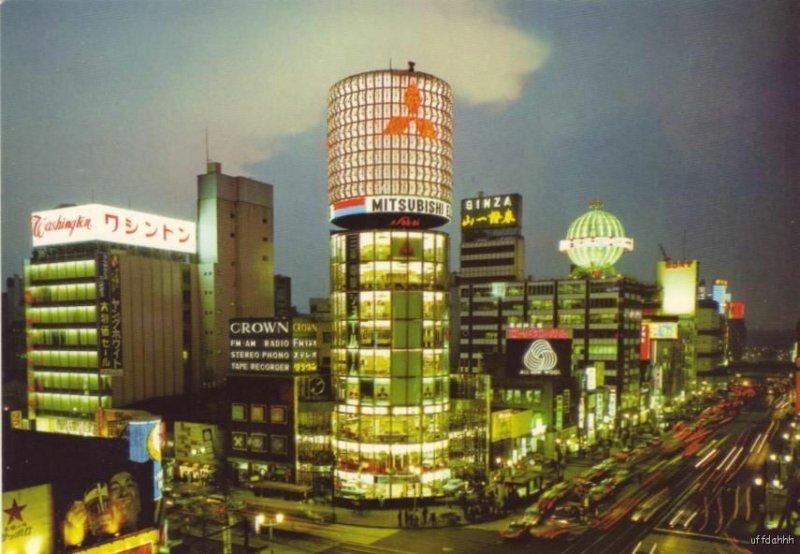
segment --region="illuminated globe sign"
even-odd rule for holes
[[[600,209],[604,204],[599,201],[592,201],[590,205],[590,210],[576,219],[569,227],[566,239],[559,242],[559,251],[566,253],[577,268],[576,273],[597,276],[614,273],[613,265],[619,260],[623,253],[632,251],[634,246],[633,239],[625,237],[624,229],[618,218],[611,214]]]
[[[328,194],[331,223],[352,229],[385,227],[410,228],[430,228],[448,223],[451,217],[452,183],[452,93],[448,83],[431,75],[414,71],[411,63],[409,70],[388,70],[368,72],[349,77],[337,83],[331,88],[328,101]]]

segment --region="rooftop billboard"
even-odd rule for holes
[[[196,253],[196,224],[191,221],[175,219],[157,215],[98,204],[88,204],[37,212],[31,214],[31,228],[34,247],[49,246],[97,241],[186,253]]]
[[[695,315],[697,302],[698,264],[697,260],[673,261],[664,260],[657,263],[657,283],[662,289],[661,296],[662,304],[661,315]]]

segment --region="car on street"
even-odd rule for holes
[[[580,505],[575,502],[568,502],[556,507],[553,512],[541,525],[531,528],[530,533],[534,537],[552,540],[559,539],[571,540],[584,533],[588,528],[583,519],[583,511]]]
[[[606,482],[607,480],[604,481],[590,489],[587,493],[589,500],[594,504],[598,504],[609,498],[615,492],[615,486],[611,483]]]
[[[529,530],[531,526],[527,521],[523,520],[510,522],[505,528],[499,531],[501,537],[507,540],[517,540],[530,537]]]
[[[442,487],[442,489],[446,495],[457,495],[462,493],[466,493],[468,488],[468,484],[465,480],[459,479],[450,479],[446,481]]]
[[[339,492],[339,496],[344,499],[351,500],[363,500],[366,496],[365,492],[356,486],[354,485],[343,485]]]
[[[662,507],[670,500],[669,492],[669,488],[664,488],[640,504],[638,508],[631,513],[631,521],[636,522],[646,522]]]
[[[674,528],[681,528],[685,530],[691,530],[691,525],[700,513],[701,511],[698,507],[690,505],[682,508],[675,514],[669,522],[669,527]]]
[[[536,503],[526,509],[524,513],[523,520],[533,526],[541,524],[544,519],[546,512],[540,508]]]
[[[573,486],[565,482],[560,482],[543,493],[537,502],[537,506],[544,511],[547,511],[551,509],[562,499],[568,495]]]
[[[576,502],[567,502],[556,507],[548,519],[548,521],[558,522],[566,524],[573,523],[578,523],[582,521],[583,510],[580,504]]]

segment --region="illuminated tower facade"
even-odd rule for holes
[[[450,220],[452,191],[452,93],[448,84],[432,75],[416,72],[411,63],[408,70],[373,71],[346,78],[331,87],[328,103],[329,198],[331,223],[347,229],[331,233],[331,311],[334,338],[331,355],[336,404],[334,416],[334,448],[336,459],[336,489],[341,497],[408,498],[437,495],[450,475],[448,462],[449,356],[447,293],[449,244],[447,234],[432,229]]]

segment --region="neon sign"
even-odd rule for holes
[[[88,204],[38,212],[31,214],[31,229],[34,247],[99,241],[188,253],[196,253],[196,226],[194,222],[97,204]]]

